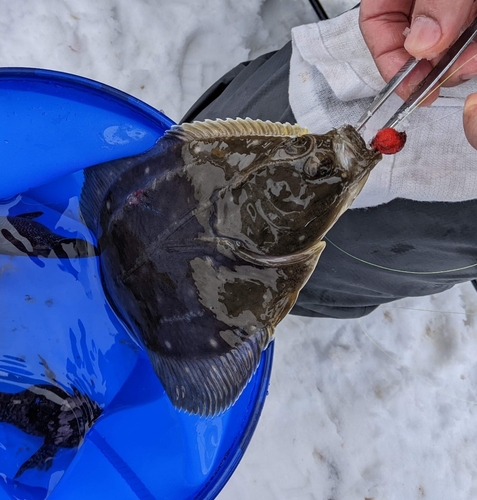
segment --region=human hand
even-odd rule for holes
[[[442,56],[443,52],[457,39],[461,31],[467,27],[477,14],[477,7],[472,0],[362,0],[360,10],[360,27],[366,43],[384,80],[388,82],[411,56],[424,59],[396,91],[405,100],[416,86],[427,74]],[[477,56],[477,44],[471,44],[448,72],[449,75],[465,61],[470,60],[466,65],[459,69],[445,82],[444,86],[454,86],[477,75]],[[425,101],[429,104],[439,96],[437,90]],[[407,38],[403,33],[410,28]]]
[[[444,51],[450,46],[477,15],[477,4],[472,0],[362,0],[360,8],[360,27],[365,41],[384,80],[389,81],[408,59],[410,55],[423,59],[415,69],[396,90],[397,94],[406,99],[440,59]],[[453,86],[477,76],[477,43],[472,43],[449,70],[448,75],[453,75],[445,81],[444,86]],[[477,150],[477,94],[471,94],[466,101],[464,109],[464,130],[469,143]],[[428,106],[438,97],[439,91],[435,91],[423,102]],[[403,34],[410,29],[407,36]]]
[[[465,134],[467,139],[471,146],[477,149],[477,94],[470,94],[466,100],[464,107],[463,121]]]

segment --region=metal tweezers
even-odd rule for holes
[[[423,80],[412,94],[388,121],[383,128],[395,128],[434,90],[435,86],[452,65],[473,40],[477,34],[477,19],[475,19],[450,48],[438,63]],[[368,121],[389,97],[405,78],[409,75],[419,62],[416,58],[411,57],[376,97],[358,121],[356,127],[357,131],[361,130]]]

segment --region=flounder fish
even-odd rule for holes
[[[157,374],[174,406],[197,415],[215,415],[227,409],[239,396],[258,366],[262,352],[272,339],[275,327],[292,308],[300,291],[313,271],[325,246],[323,237],[360,191],[372,169],[381,158],[381,154],[368,149],[354,128],[346,126],[323,135],[313,135],[300,126],[243,119],[227,119],[174,126],[145,154],[96,166],[86,170],[81,205],[84,220],[98,238],[104,288],[114,308],[146,350]]]
[[[35,468],[47,470],[51,467],[53,460],[59,448],[74,448],[80,446],[86,433],[103,412],[98,404],[90,399],[88,395],[80,393],[75,387],[72,395],[59,387],[46,384],[38,384],[17,393],[10,393],[0,392],[0,422],[11,424],[28,434],[45,438],[41,447],[27,460],[21,466],[14,477],[17,478],[30,468]]]
[[[53,257],[62,258],[89,257],[95,255],[96,249],[88,242],[80,238],[70,238],[59,235],[53,232],[48,228],[36,220],[44,214],[41,212],[30,212],[12,216],[0,216],[0,254],[6,255],[19,256],[26,255],[30,257],[41,257],[46,258]]]

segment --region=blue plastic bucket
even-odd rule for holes
[[[74,448],[59,448],[47,471],[32,467],[14,479],[19,467],[42,446],[44,437],[31,435],[11,423],[0,422],[0,500],[69,499],[210,499],[215,497],[234,471],[255,429],[265,398],[271,372],[272,348],[264,352],[259,369],[235,405],[217,418],[201,418],[176,411],[169,401],[146,356],[131,339],[103,296],[97,258],[58,259],[0,255],[0,395],[21,404],[20,395],[27,387],[49,385],[58,387],[70,394],[74,388],[98,404],[104,412],[87,433],[82,444]],[[138,100],[112,88],[84,78],[52,71],[14,68],[0,70],[0,217],[28,214],[57,234],[93,241],[91,234],[78,219],[77,200],[82,181],[82,169],[101,162],[140,153],[149,149],[173,122],[161,113]]]

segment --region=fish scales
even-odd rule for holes
[[[323,237],[357,195],[381,155],[367,148],[357,132],[349,126],[321,135],[313,135],[296,125],[237,119],[185,124],[168,131],[148,153],[86,169],[81,204],[84,220],[98,238],[103,284],[111,304],[146,350],[154,368],[174,406],[198,415],[214,415],[227,409],[238,397],[258,366],[261,354],[272,338],[275,327],[292,308],[300,291],[313,271],[324,246]]]

